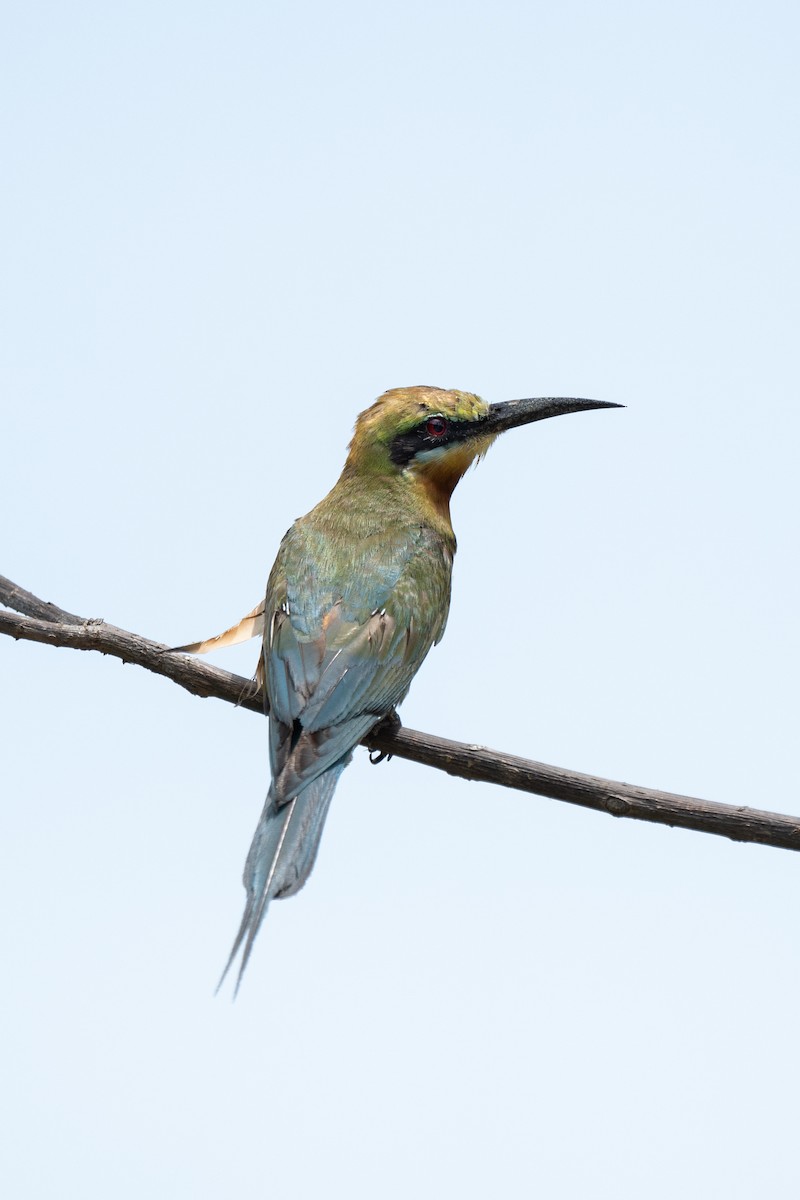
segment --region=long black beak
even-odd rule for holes
[[[481,422],[481,430],[495,434],[529,423],[564,414],[596,409],[625,407],[622,405],[589,399],[557,397],[540,397],[514,400],[491,405],[488,414]]]

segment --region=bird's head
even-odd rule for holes
[[[359,415],[349,450],[345,471],[386,476],[404,474],[422,486],[438,506],[446,508],[453,490],[472,462],[480,458],[502,431],[542,419],[577,411],[620,406],[606,402],[574,398],[536,398],[489,404],[476,395],[461,391],[417,386],[386,391],[374,404]]]

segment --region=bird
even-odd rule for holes
[[[270,901],[292,896],[302,888],[312,871],[334,790],[356,747],[381,720],[393,719],[426,655],[444,634],[450,603],[451,578],[456,542],[450,515],[450,495],[471,464],[480,460],[500,433],[536,421],[579,411],[623,407],[614,403],[580,398],[536,397],[490,404],[471,392],[415,385],[388,390],[358,416],[342,474],[330,492],[308,514],[295,521],[282,540],[262,602],[226,633],[176,649],[197,654],[260,635],[263,643],[259,666],[269,724],[270,787],[244,866],[245,910],[218,988],[241,952],[235,989],[237,993]]]

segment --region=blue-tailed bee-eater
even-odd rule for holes
[[[272,781],[244,868],[245,911],[222,978],[243,946],[237,990],[270,901],[291,896],[302,887],[312,870],[333,791],[357,744],[400,704],[427,653],[443,636],[449,609],[452,565],[456,546],[449,506],[451,494],[471,463],[482,456],[500,432],[553,416],[619,405],[577,398],[536,398],[489,404],[471,393],[419,386],[389,390],[359,416],[341,477],[327,496],[285,534],[268,581],[265,600],[236,626],[219,637],[181,648],[195,653],[263,634],[259,674],[264,685]]]

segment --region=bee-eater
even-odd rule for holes
[[[419,386],[390,390],[359,415],[342,475],[330,493],[286,533],[268,580],[265,601],[226,634],[182,649],[200,652],[263,633],[260,673],[265,689],[272,782],[245,864],[246,907],[222,980],[243,945],[237,990],[270,901],[294,895],[311,873],[334,788],[355,747],[372,728],[400,704],[428,651],[443,636],[449,608],[452,566],[456,543],[448,508],[452,491],[471,463],[481,457],[501,431],[558,415],[619,405],[576,398],[532,398],[490,405],[471,393]]]

